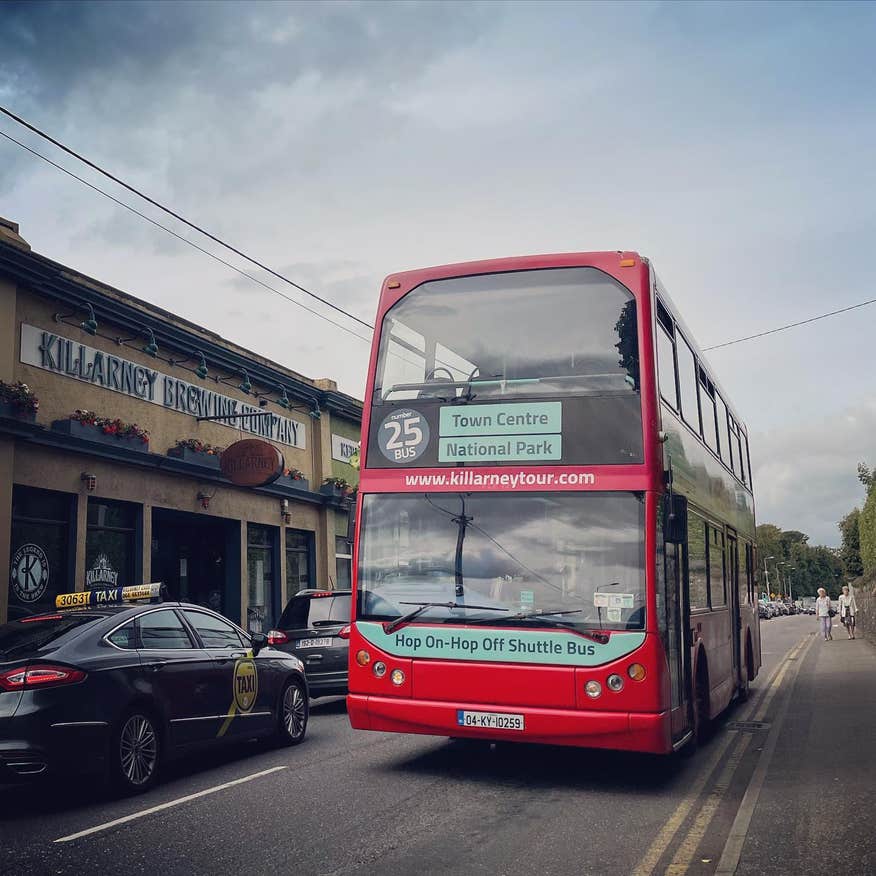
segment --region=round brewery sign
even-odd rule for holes
[[[222,473],[235,485],[247,487],[257,487],[266,485],[274,481],[282,474],[284,467],[284,459],[279,449],[272,444],[260,439],[244,439],[235,443],[221,452],[220,465]]]
[[[401,464],[414,461],[424,453],[428,446],[430,438],[429,426],[424,416],[418,411],[411,409],[403,409],[388,414],[380,425],[378,433],[378,443],[381,453],[390,461]]]
[[[15,597],[22,602],[29,603],[37,602],[43,595],[47,588],[50,572],[48,558],[42,548],[33,544],[25,544],[14,553],[11,563],[11,590]]]

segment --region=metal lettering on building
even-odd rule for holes
[[[194,417],[222,417],[214,422],[268,440],[302,449],[306,449],[306,430],[303,422],[278,415],[240,418],[239,414],[264,413],[263,409],[220,394],[207,388],[170,376],[141,364],[132,362],[27,324],[22,323],[20,362],[123,394]]]

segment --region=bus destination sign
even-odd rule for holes
[[[553,402],[455,406],[440,409],[438,462],[497,461],[559,461],[562,457],[562,404],[558,400]]]

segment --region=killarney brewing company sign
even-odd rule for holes
[[[306,435],[304,422],[280,416],[233,419],[235,414],[262,413],[262,409],[222,395],[204,387],[192,384],[148,367],[84,345],[47,331],[23,323],[21,327],[21,362],[123,394],[194,417],[203,416],[227,417],[216,422],[278,443],[306,449]]]

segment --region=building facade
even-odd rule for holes
[[[289,596],[300,589],[349,586],[351,558],[347,537],[350,490],[356,487],[361,402],[339,392],[332,380],[310,380],[162,310],[34,253],[12,222],[0,218],[0,566],[8,570],[7,585],[0,587],[0,622],[52,607],[57,593],[159,581],[166,583],[171,597],[210,606],[253,631],[267,630],[278,618]],[[266,441],[282,453],[281,475],[271,483],[257,488],[236,486],[221,471],[221,450],[247,437]]]

